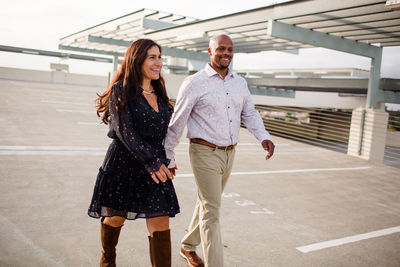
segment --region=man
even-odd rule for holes
[[[210,56],[210,63],[202,70],[184,80],[180,89],[165,141],[167,157],[171,159],[170,168],[175,165],[173,151],[179,141],[185,126],[187,125],[187,136],[190,140],[189,155],[198,190],[197,202],[187,233],[183,239],[180,254],[188,261],[191,266],[223,267],[223,249],[220,232],[219,217],[222,193],[231,172],[240,126],[242,121],[247,128],[261,143],[263,148],[268,151],[267,160],[274,154],[274,145],[264,127],[261,117],[254,107],[245,79],[231,72],[229,66],[233,56],[233,43],[228,35],[219,35],[212,38],[209,43],[208,52]],[[202,242],[204,262],[196,255],[195,249]]]

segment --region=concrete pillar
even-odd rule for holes
[[[118,70],[119,60],[119,59],[118,55],[114,55],[113,60],[113,70],[116,71]]]
[[[106,84],[110,84],[112,80],[117,73],[119,71],[116,70],[108,72],[108,83]]]
[[[387,124],[389,115],[382,109],[372,109],[360,107],[361,108],[354,109],[352,113],[351,125],[349,139],[348,150],[347,154],[365,159],[374,162],[382,163],[384,158],[384,153],[386,141]]]

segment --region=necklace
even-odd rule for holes
[[[154,90],[150,91],[147,91],[142,88],[142,92],[145,94],[150,95],[154,93]]]

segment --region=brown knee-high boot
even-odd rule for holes
[[[150,249],[150,257],[152,264],[153,267],[171,267],[171,244],[170,229],[163,231],[158,231],[153,233],[153,237],[149,237]]]
[[[100,261],[100,266],[103,267],[115,267],[116,265],[115,261],[116,257],[116,245],[117,245],[120,232],[122,226],[118,227],[113,227],[105,224],[101,222],[101,238],[103,250],[102,251],[102,255]]]

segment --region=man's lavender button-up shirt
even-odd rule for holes
[[[185,78],[180,88],[164,144],[167,158],[171,159],[170,167],[174,167],[174,149],[177,145],[185,127],[187,124],[187,136],[189,139],[196,138],[200,138],[205,140],[218,146],[226,146],[238,143],[240,126],[242,121],[247,128],[260,142],[267,139],[271,139],[269,133],[265,129],[263,122],[257,110],[255,110],[246,81],[243,77],[233,73],[228,69],[228,73],[224,79],[207,63],[206,67],[195,74]]]

